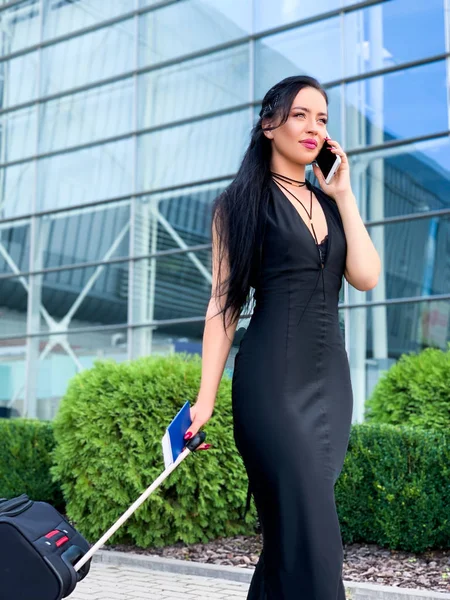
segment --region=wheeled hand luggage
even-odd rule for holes
[[[149,487],[100,539],[90,549],[88,543],[55,508],[44,502],[36,502],[29,499],[25,494],[9,500],[0,499],[0,600],[60,600],[70,595],[78,582],[85,578],[89,571],[92,556],[120,527],[181,462],[205,440],[205,432],[199,432],[186,443],[186,448],[178,457]]]

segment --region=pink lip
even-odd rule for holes
[[[317,145],[317,143],[315,140],[311,139],[306,139],[299,142],[307,148],[310,149],[316,149]]]

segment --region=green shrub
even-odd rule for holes
[[[10,498],[26,492],[34,500],[41,500],[50,502],[58,508],[62,507],[62,496],[58,485],[53,482],[50,474],[51,460],[51,452],[54,447],[53,429],[51,423],[25,419],[0,419],[0,497]]]
[[[176,354],[169,357],[151,357],[118,364],[111,361],[97,362],[93,368],[82,372],[72,379],[55,420],[54,476],[61,483],[68,515],[88,538],[95,541],[164,469],[161,441],[165,428],[187,399],[193,404],[198,393],[201,373],[201,358]],[[131,542],[142,547],[170,544],[180,541],[191,543],[224,536],[250,532],[254,507],[243,522],[238,518],[245,503],[246,481],[245,469],[234,445],[231,403],[231,380],[223,377],[219,390],[212,419],[204,427],[208,440],[213,446],[210,450],[196,452],[187,457],[114,536],[113,542]]]
[[[447,351],[431,348],[426,349],[418,354],[403,355],[381,378],[377,384],[370,399],[366,401],[366,421],[372,423],[385,423],[418,426],[429,429],[448,429],[450,425],[450,343]]]
[[[429,548],[450,548],[450,433],[405,426],[401,427],[384,424],[364,424],[352,425],[348,451],[343,469],[335,488],[337,506],[344,543],[362,542],[374,543],[396,549],[419,552]]]
[[[163,470],[161,439],[167,425],[186,399],[193,403],[198,392],[201,370],[201,359],[176,355],[169,357],[152,357],[128,363],[98,362],[93,369],[82,372],[72,380],[55,422],[54,474],[62,486],[69,516],[89,539],[96,540]],[[352,426],[344,467],[335,487],[336,504],[344,543],[362,542],[419,553],[429,548],[450,548],[450,433],[416,427],[365,423]],[[253,534],[256,518],[254,503],[244,522],[239,519],[245,500],[247,478],[234,442],[231,403],[231,381],[225,377],[221,383],[213,416],[204,428],[213,447],[210,451],[193,453],[180,465],[113,538],[113,543],[133,543],[142,547],[167,545],[181,541],[190,543],[239,534]]]

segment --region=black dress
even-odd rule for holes
[[[344,272],[347,246],[341,218],[336,203],[318,188],[307,182],[323,208],[328,228],[327,240],[318,246],[298,211],[275,183],[271,182],[271,197],[267,212],[260,277],[255,287],[255,309],[236,356],[232,387],[232,401],[235,443],[244,462],[259,518],[263,540],[263,549],[250,586],[248,600],[345,600],[342,578],[343,547],[334,494],[334,485],[341,470],[347,449],[352,416],[353,400],[348,360],[338,318],[338,298]]]

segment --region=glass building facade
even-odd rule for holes
[[[329,133],[348,151],[352,180],[360,211],[382,259],[383,271],[376,289],[361,293],[344,282],[341,292],[340,313],[355,394],[354,421],[363,421],[364,402],[381,374],[402,354],[431,346],[446,349],[450,327],[450,0],[315,0],[109,0],[21,0],[0,3],[0,406],[12,407],[13,414],[52,419],[70,378],[100,357],[121,361],[152,353],[201,352],[204,319],[211,288],[210,210],[212,201],[231,180],[238,167],[264,93],[278,80],[293,74],[311,74],[324,84],[330,97]],[[229,372],[249,316],[242,316],[227,366]]]

